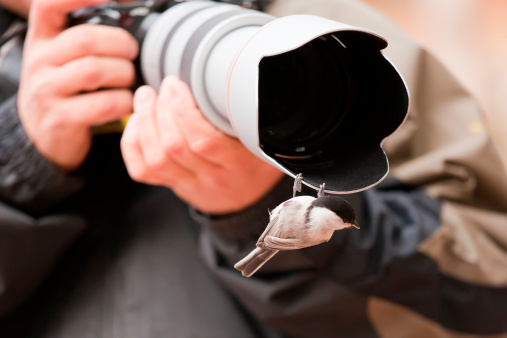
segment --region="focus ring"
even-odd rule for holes
[[[217,5],[216,3],[210,2],[207,6],[201,7],[192,11],[181,18],[172,28],[167,35],[164,41],[162,51],[160,55],[159,62],[160,67],[159,71],[161,80],[165,77],[165,69],[164,64],[168,47],[168,46],[174,35],[185,21],[194,15],[200,12],[209,8]]]
[[[185,47],[182,57],[180,67],[180,78],[185,82],[191,86],[191,69],[193,60],[196,52],[201,42],[211,29],[224,20],[237,15],[245,13],[245,9],[239,8],[233,10],[221,13],[209,19],[199,26],[199,28],[193,33]]]

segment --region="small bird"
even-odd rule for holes
[[[347,201],[337,196],[322,196],[317,198],[310,196],[296,196],[278,205],[270,215],[270,222],[256,243],[257,248],[233,266],[241,272],[243,276],[250,277],[263,265],[280,250],[295,250],[320,244],[329,240],[335,231],[351,227],[357,228],[355,211]]]

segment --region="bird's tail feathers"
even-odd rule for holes
[[[251,276],[270,259],[280,250],[265,249],[257,247],[244,258],[234,265],[237,270],[241,271],[243,276],[247,277]]]

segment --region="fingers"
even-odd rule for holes
[[[160,175],[168,178],[168,184],[173,186],[178,182],[186,182],[194,178],[192,170],[188,170],[177,163],[171,158],[169,153],[165,149],[162,143],[158,132],[157,123],[155,118],[156,110],[156,96],[154,90],[150,87],[146,86],[139,89],[135,97],[135,112],[138,114],[140,135],[139,140],[144,157],[144,162],[152,171],[156,172]]]
[[[217,169],[217,165],[207,160],[198,154],[195,154],[189,146],[184,135],[187,132],[180,129],[175,120],[175,111],[182,109],[197,109],[193,103],[193,99],[188,102],[191,108],[186,108],[186,104],[181,104],[182,101],[177,92],[169,88],[169,90],[159,97],[157,101],[157,107],[155,117],[158,133],[163,149],[167,156],[171,158],[181,166],[195,172],[196,176],[206,176]]]
[[[137,130],[137,124],[135,123],[137,116],[133,115],[129,120],[125,128],[121,141],[121,146],[122,154],[129,176],[135,181],[153,185],[162,185],[165,180],[155,173],[151,172],[145,164],[144,156],[137,138],[136,136],[140,133]]]
[[[69,61],[90,55],[120,58],[124,58],[128,60],[132,60],[138,55],[138,44],[134,37],[124,29],[100,25],[83,24],[69,28],[56,37],[51,43],[51,47],[41,52],[38,59],[42,61],[47,60],[53,65],[58,66],[64,64]]]
[[[151,184],[157,183],[172,187],[195,180],[195,176],[191,170],[188,170],[177,163],[167,154],[160,140],[155,118],[156,104],[156,92],[150,87],[144,86],[139,88],[135,95],[134,104],[135,113],[128,123],[122,139],[122,151],[129,173],[134,180]]]
[[[104,26],[80,25],[67,29],[67,14],[82,7],[95,6],[108,0],[33,0],[30,13],[27,37],[24,48],[23,61],[18,97],[18,110],[25,132],[43,155],[56,165],[66,170],[76,169],[84,160],[91,145],[91,135],[89,127],[116,120],[132,112],[132,94],[129,89],[135,78],[134,66],[128,63],[137,55],[137,43],[131,35],[122,29]],[[109,89],[91,92],[103,88]],[[77,135],[83,136],[76,140]]]
[[[61,101],[58,105],[58,113],[53,115],[59,119],[58,125],[79,125],[87,127],[103,124],[120,119],[132,112],[132,94],[130,90],[126,89],[111,89],[72,96]]]
[[[176,78],[165,81],[158,98],[154,90],[146,86],[139,88],[134,97],[134,113],[128,122],[121,141],[121,149],[129,175],[136,181],[150,184],[168,186],[184,201],[201,211],[213,214],[225,214],[238,211],[250,205],[266,194],[284,176],[281,172],[262,161],[243,147],[237,152],[239,141],[224,136],[217,130],[201,115],[189,93],[188,88]],[[199,141],[203,136],[214,148],[211,154],[198,147],[192,148],[191,142]],[[218,159],[212,159],[215,154]]]
[[[28,35],[28,40],[45,39],[49,39],[54,37],[60,33],[66,28],[67,18],[67,14],[80,8],[94,6],[105,2],[108,0],[34,0],[30,12],[29,19],[30,25],[38,29],[30,29]]]
[[[71,61],[55,70],[51,84],[55,92],[63,96],[68,96],[82,92],[93,91],[102,88],[128,88],[135,82],[135,68],[132,62],[125,59],[104,57],[87,56],[82,58]]]
[[[244,148],[239,141],[226,135],[213,126],[202,114],[196,105],[190,90],[184,82],[175,77],[168,77],[163,82],[161,86],[158,106],[159,118],[161,121],[165,118],[159,115],[166,111],[171,111],[175,121],[190,150],[195,154],[205,160],[219,166],[226,167],[242,161],[245,153]]]

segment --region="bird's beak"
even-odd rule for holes
[[[360,229],[359,225],[358,224],[354,222],[355,223],[351,223],[351,226],[357,228],[355,229]]]

